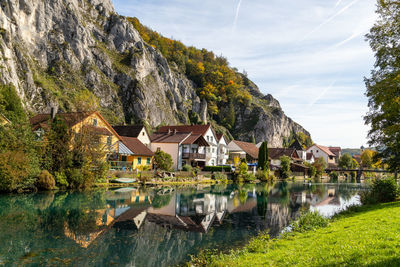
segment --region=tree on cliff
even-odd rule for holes
[[[371,128],[368,135],[370,145],[374,145],[379,147],[379,157],[381,157],[383,162],[388,164],[390,170],[395,171],[400,171],[400,87],[400,28],[400,6],[398,1],[390,0],[379,0],[377,6],[378,20],[366,36],[375,55],[376,60],[374,70],[372,70],[370,78],[365,78],[367,90],[366,94],[369,100],[369,111],[365,117],[366,124],[370,124]]]

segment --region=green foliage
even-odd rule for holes
[[[331,182],[335,183],[339,181],[338,180],[339,177],[337,172],[334,171],[329,174],[329,175],[331,179]]]
[[[325,170],[327,166],[327,164],[323,158],[321,157],[319,158],[317,158],[313,164],[313,166],[314,166],[316,170],[316,174],[314,174],[318,177],[321,177]]]
[[[4,114],[11,122],[16,123],[22,123],[27,121],[27,117],[24,110],[20,99],[14,86],[12,85],[6,85],[0,84],[0,113]]]
[[[302,132],[297,132],[299,133],[291,133],[288,138],[283,138],[283,147],[287,148],[291,146],[295,141],[297,139],[303,147],[305,149],[313,145],[313,141],[312,141],[311,137]]]
[[[162,170],[168,171],[171,170],[173,163],[172,156],[167,153],[160,150],[155,153],[154,161],[157,167],[158,168]]]
[[[36,185],[38,189],[45,190],[52,190],[56,187],[55,186],[56,183],[54,178],[47,170],[43,170],[39,176],[37,182],[36,180]]]
[[[221,172],[223,171],[228,172],[232,172],[232,167],[230,166],[205,166],[203,169],[203,171],[210,172]]]
[[[317,229],[327,227],[329,224],[329,219],[326,218],[321,215],[317,212],[307,212],[302,214],[298,220],[291,224],[292,230],[294,232],[299,232],[314,231]]]
[[[261,170],[265,171],[269,170],[269,161],[268,148],[268,144],[266,141],[262,143],[259,149],[258,160],[258,168]]]
[[[160,194],[155,194],[154,198],[152,200],[152,207],[155,208],[161,208],[168,205],[170,203],[172,196],[171,194],[164,194],[166,195]]]
[[[204,49],[200,50],[193,47],[187,47],[180,42],[163,37],[156,32],[142,25],[137,18],[127,18],[139,32],[144,41],[160,51],[169,62],[174,62],[180,72],[184,74],[197,85],[198,89],[197,91],[201,98],[207,100],[208,104],[208,111],[218,123],[224,126],[228,129],[232,129],[235,123],[235,119],[234,104],[249,105],[252,99],[251,95],[246,88],[241,74],[237,73],[234,69],[230,68],[226,58],[220,56],[216,56],[211,52]]]
[[[69,186],[68,180],[66,174],[63,172],[55,172],[54,178],[55,178],[56,185],[61,188],[68,188]]]
[[[290,165],[291,161],[289,157],[287,156],[283,156],[280,158],[281,164],[281,170],[280,168],[281,174],[281,178],[285,179],[290,177],[291,173],[290,169]]]
[[[353,163],[353,159],[350,155],[350,154],[345,153],[347,154],[344,154],[340,157],[338,162],[338,166],[343,169],[350,169],[354,168]]]
[[[217,172],[213,174],[213,179],[218,180],[216,181],[221,181],[225,182],[229,179],[227,179],[227,175],[225,173],[219,172]]]
[[[316,166],[310,165],[309,174],[310,177],[315,177],[317,172],[316,168],[314,167]]]
[[[367,35],[371,47],[375,54],[376,61],[374,66],[375,68],[371,73],[371,77],[365,79],[367,90],[366,94],[369,100],[369,111],[365,117],[365,122],[371,126],[368,136],[370,145],[379,147],[379,157],[382,158],[382,162],[388,164],[390,171],[400,171],[400,135],[398,134],[400,131],[400,99],[399,92],[400,70],[400,59],[399,55],[400,45],[398,41],[400,38],[400,8],[398,1],[390,0],[379,0],[377,6],[378,20]]]
[[[269,171],[264,171],[260,169],[256,172],[256,175],[255,175],[258,180],[263,181],[268,181],[269,179]]]
[[[372,204],[390,202],[395,201],[399,194],[399,188],[396,182],[393,178],[387,178],[385,179],[377,179],[374,181],[370,190],[361,194],[361,202],[364,204]]]

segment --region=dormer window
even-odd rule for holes
[[[94,119],[93,120],[93,126],[97,126],[98,124],[98,122],[96,118]]]

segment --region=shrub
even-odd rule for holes
[[[221,172],[223,171],[228,172],[232,172],[232,167],[230,166],[205,166],[203,169],[203,171],[214,172]]]
[[[56,183],[54,178],[47,170],[43,170],[39,176],[37,182],[36,180],[36,185],[38,189],[45,190],[52,190],[56,187],[55,186]]]
[[[21,151],[11,152],[13,151],[8,151],[4,153],[0,153],[0,191],[5,191],[9,192],[14,191],[23,187],[24,182],[29,175],[29,166],[27,162],[26,154]]]
[[[193,169],[191,165],[187,165],[187,164],[183,166],[182,169],[183,171],[188,172],[192,172],[192,168]]]
[[[315,177],[315,176],[317,172],[316,168],[314,167],[316,166],[310,165],[309,174],[310,177]]]
[[[304,212],[306,213],[302,213],[299,219],[291,224],[292,230],[294,232],[307,232],[305,231],[315,230],[319,228],[327,227],[329,223],[329,219],[326,218],[321,215],[317,212]]]
[[[63,187],[61,188],[68,187],[69,185],[67,178],[67,175],[66,177],[65,172],[57,172],[55,173],[55,177],[56,185],[59,187]]]
[[[378,179],[374,181],[373,180],[372,186],[370,190],[362,193],[361,194],[360,196],[362,204],[370,204],[390,202],[395,201],[399,193],[399,188],[396,182],[393,178],[387,178],[385,179]]]
[[[173,164],[173,161],[171,155],[160,150],[155,153],[154,161],[158,169],[159,168],[162,170],[168,171],[172,168]]]
[[[331,182],[335,183],[338,182],[338,173],[334,171],[329,174],[329,175],[331,179]]]
[[[291,174],[290,167],[290,158],[287,156],[283,156],[280,158],[281,164],[281,178],[285,178],[283,179],[289,178]]]
[[[227,181],[228,179],[227,180],[227,175],[223,173],[219,172],[217,172],[213,174],[213,179],[221,181]]]

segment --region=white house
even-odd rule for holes
[[[228,142],[226,138],[223,134],[217,134],[218,145],[217,154],[217,164],[220,165],[224,165],[226,164],[229,157],[228,144]]]
[[[215,166],[219,164],[219,141],[217,137],[216,133],[210,124],[205,125],[190,125],[168,126],[164,126],[159,129],[156,133],[166,133],[170,132],[183,133],[191,133],[195,135],[200,135],[207,141],[208,145],[206,148],[205,154],[206,158],[205,165],[210,166]],[[228,157],[228,151],[223,149],[225,155],[220,155],[220,157]]]
[[[313,154],[315,158],[323,158],[326,163],[329,164],[335,164],[335,161],[336,155],[327,147],[315,144],[313,145],[307,149],[307,153],[311,153]]]

